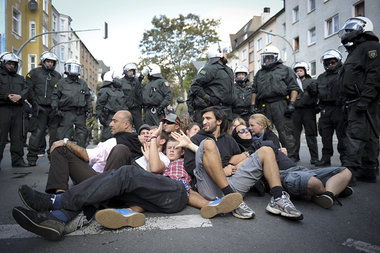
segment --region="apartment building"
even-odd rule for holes
[[[96,91],[96,87],[98,80],[98,74],[99,64],[95,57],[90,52],[82,41],[80,41],[80,62],[83,66],[81,78],[86,81],[89,87],[92,91]]]
[[[337,33],[347,19],[356,16],[365,16],[371,19],[374,25],[374,33],[380,36],[380,16],[376,15],[380,9],[380,1],[376,0],[289,0],[285,1],[284,8],[270,18],[249,35],[237,46],[232,46],[233,52],[238,58],[234,60],[233,64],[242,64],[249,67],[250,75],[250,80],[253,80],[254,74],[261,68],[260,55],[262,49],[269,45],[275,46],[280,49],[281,58],[286,66],[290,66],[297,61],[305,61],[309,63],[311,67],[311,76],[316,77],[324,71],[323,65],[319,62],[324,51],[332,48],[340,50],[345,58],[347,54],[344,47],[342,47]],[[240,50],[244,48],[248,50],[248,54],[242,54]]]

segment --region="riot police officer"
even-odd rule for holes
[[[145,123],[152,125],[159,125],[162,118],[165,118],[165,108],[171,103],[172,97],[172,92],[168,82],[162,78],[160,67],[156,64],[150,64],[145,67],[142,73],[149,78],[149,82],[142,87],[142,94],[143,102],[145,117]]]
[[[314,165],[319,166],[329,166],[331,163],[330,159],[333,154],[333,140],[334,130],[335,130],[338,141],[337,147],[342,165],[344,165],[346,157],[346,149],[344,123],[345,121],[343,109],[344,100],[342,96],[342,91],[338,81],[339,74],[342,64],[342,56],[339,51],[332,49],[325,51],[321,58],[321,62],[324,66],[325,72],[319,75],[317,79],[317,86],[309,91],[317,93],[319,101],[319,107],[321,112],[318,124],[318,128],[322,141],[322,158]]]
[[[234,71],[235,79],[234,91],[236,98],[233,105],[232,111],[234,119],[239,117],[244,119],[248,123],[250,115],[250,108],[252,99],[252,95],[253,91],[252,84],[249,82],[248,77],[249,72],[248,68],[242,65],[238,65]]]
[[[121,81],[113,77],[113,71],[109,71],[104,74],[103,80],[104,80],[102,87],[99,89],[98,98],[96,104],[96,113],[98,116],[100,122],[103,126],[101,141],[103,142],[112,137],[111,128],[109,125],[110,124],[115,113],[120,110],[127,110],[125,93],[123,92],[122,87]]]
[[[200,69],[197,75],[194,79],[190,88],[188,104],[189,112],[196,122],[202,124],[202,118],[201,111],[208,106],[220,106],[227,115],[227,117],[230,123],[232,120],[232,107],[234,100],[234,75],[232,69],[226,65],[227,63],[227,49],[222,50],[218,45],[212,45],[208,51],[208,57],[209,61],[207,65]]]
[[[176,99],[177,103],[174,114],[178,115],[181,120],[182,118],[182,121],[185,116],[188,116],[188,108],[183,97],[181,97],[181,96]]]
[[[124,77],[121,79],[121,83],[124,94],[126,101],[126,105],[128,110],[132,113],[134,129],[138,130],[142,124],[142,116],[141,112],[142,108],[142,89],[141,82],[143,78],[143,74],[138,78],[136,78],[137,68],[134,63],[127,63],[123,68]]]
[[[19,57],[13,53],[9,52],[6,52],[0,55],[0,113],[1,117],[0,124],[0,164],[3,157],[3,153],[8,137],[8,133],[10,136],[10,149],[12,165],[14,167],[25,167],[29,166],[23,160],[24,151],[23,136],[23,104],[28,95],[28,90],[23,76],[17,74],[21,61]]]
[[[363,17],[355,17],[347,20],[338,34],[342,43],[348,51],[348,57],[343,65],[340,78],[346,98],[347,112],[347,143],[348,153],[346,166],[352,171],[357,180],[368,182],[376,182],[376,167],[378,163],[379,149],[379,132],[380,126],[377,120],[378,109],[378,105],[380,98],[380,46],[379,39],[373,32],[373,25],[370,19]]]
[[[296,77],[292,69],[284,65],[280,58],[280,52],[278,48],[273,46],[267,46],[261,54],[261,64],[262,68],[257,72],[254,78],[251,113],[262,112],[275,126],[278,132],[281,144],[287,148],[289,156],[293,161],[298,161],[295,148],[295,142],[293,130],[293,123],[291,118],[292,114],[295,110],[294,104],[298,94],[301,90],[296,81]]]
[[[55,70],[56,65],[58,61],[58,57],[54,53],[48,52],[43,52],[40,57],[40,63],[41,67],[33,68],[26,76],[26,82],[29,88],[30,93],[28,99],[28,101],[32,104],[33,108],[32,118],[31,120],[35,125],[34,129],[32,129],[30,138],[29,139],[29,143],[27,159],[30,166],[36,166],[36,163],[42,142],[45,137],[46,129],[48,129],[49,135],[49,150],[52,143],[57,140],[56,133],[58,126],[58,120],[55,114],[51,107],[51,97],[55,84],[61,79],[61,75]]]
[[[310,163],[315,164],[318,160],[317,130],[316,117],[316,112],[317,96],[311,92],[309,92],[309,86],[316,82],[309,74],[310,68],[307,62],[302,61],[293,64],[293,69],[298,77],[302,84],[302,92],[299,93],[295,102],[295,110],[292,117],[294,128],[294,135],[296,143],[296,152],[297,158],[299,161],[300,142],[300,138],[303,127],[305,131],[306,140],[310,155]]]
[[[86,117],[91,118],[93,113],[92,112],[91,95],[87,83],[79,77],[82,67],[77,59],[68,59],[64,66],[66,77],[60,79],[54,88],[52,96],[52,109],[56,112],[56,116],[60,118],[59,126],[57,130],[57,138],[61,139],[65,138],[72,139],[74,131],[73,129],[75,125],[75,135],[77,140],[77,144],[82,147],[86,147],[86,140],[88,132],[86,125]]]

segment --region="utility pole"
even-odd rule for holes
[[[80,41],[82,40],[79,39],[75,39],[77,40],[72,40],[58,43],[50,48],[49,51],[51,52],[53,48],[59,45],[69,43]]]

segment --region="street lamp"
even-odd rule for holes
[[[276,34],[272,32],[261,29],[259,31],[270,35],[279,37],[283,39],[290,47],[292,51],[293,57],[293,61],[296,62],[296,58],[295,51],[293,48],[293,47],[289,41],[283,36],[278,34]]]
[[[80,41],[82,40],[79,39],[75,39],[77,40],[72,40],[58,43],[50,48],[49,51],[51,52],[53,48],[59,45],[69,43]]]

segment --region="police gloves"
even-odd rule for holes
[[[156,110],[157,114],[164,114],[164,108],[160,106],[159,107],[158,106]]]
[[[361,98],[360,99],[356,106],[356,112],[361,113],[362,113],[366,112],[368,107],[368,103],[365,99]]]
[[[220,99],[216,97],[212,96],[210,96],[209,100],[212,106],[213,105],[220,105],[221,103]]]
[[[286,110],[284,114],[285,117],[290,118],[291,118],[292,115],[295,110],[295,108],[294,103],[296,102],[290,101]]]
[[[251,105],[250,108],[250,114],[254,114],[259,113],[259,111],[257,107],[255,106],[257,105]]]
[[[55,112],[56,117],[62,118],[64,116],[62,111],[61,111],[57,108],[56,107]]]

